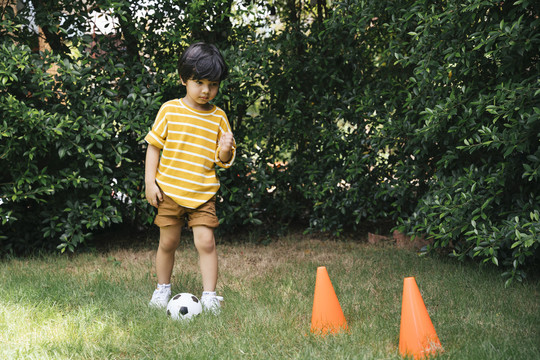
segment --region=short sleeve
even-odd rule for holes
[[[167,119],[167,102],[160,108],[153,125],[151,129],[146,136],[145,139],[146,142],[160,149],[163,149],[165,144],[165,140],[167,137],[168,130]]]

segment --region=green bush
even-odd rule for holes
[[[0,163],[3,170],[0,181],[2,203],[0,207],[2,252],[19,253],[54,247],[72,250],[95,231],[108,228],[115,223],[146,220],[152,216],[141,195],[141,175],[143,171],[144,148],[141,139],[147,128],[148,121],[159,109],[160,97],[152,83],[156,78],[146,70],[147,63],[132,63],[128,74],[124,60],[118,58],[119,52],[109,52],[107,57],[93,54],[63,56],[49,52],[36,53],[23,43],[16,43],[25,39],[24,27],[18,25],[9,16],[2,22],[11,33],[3,33],[0,48],[4,76],[0,82],[0,110],[2,114]],[[91,46],[81,38],[80,49]]]
[[[410,77],[406,83],[407,99],[403,107],[396,108],[395,118],[406,129],[402,146],[393,145],[403,162],[395,170],[404,176],[396,182],[395,191],[417,190],[418,199],[413,210],[402,209],[404,229],[426,235],[433,240],[431,248],[451,247],[452,253],[459,258],[472,257],[509,267],[512,278],[521,279],[527,260],[534,261],[540,241],[537,234],[540,200],[538,171],[540,158],[539,82],[540,66],[538,51],[540,44],[540,7],[536,2],[520,1],[502,2],[478,1],[441,3],[432,6],[418,0],[389,27],[399,40],[389,47],[400,67],[409,70]],[[384,127],[389,137],[397,137],[396,127]]]
[[[4,6],[0,43],[0,109],[2,113],[0,164],[3,170],[0,181],[2,252],[56,246],[72,250],[94,232],[118,223],[149,224],[154,212],[144,201],[143,177],[144,137],[162,101],[183,95],[175,69],[178,52],[190,42],[201,40],[217,43],[231,66],[230,76],[223,84],[217,102],[227,112],[240,148],[233,168],[220,172],[221,187],[218,210],[225,232],[247,230],[275,231],[297,223],[309,231],[326,231],[337,235],[366,228],[384,231],[380,224],[393,224],[403,231],[431,239],[430,249],[443,248],[458,259],[473,258],[504,267],[510,279],[523,279],[526,269],[538,258],[540,138],[540,56],[540,5],[532,1],[373,1],[303,2],[161,1],[146,17],[135,16],[150,6],[130,1],[99,0],[93,4],[118,16],[115,35],[91,37],[83,34],[88,8],[74,1],[35,1],[36,19],[53,49],[49,54],[32,52],[37,40],[27,23],[28,7],[16,15]],[[254,16],[252,23],[240,19],[249,12],[266,12],[276,15]],[[269,29],[279,19],[283,25],[276,32]],[[59,69],[54,76],[46,72],[54,63]]]
[[[141,217],[136,214],[148,214],[147,206],[140,199],[143,148],[140,137],[148,117],[159,108],[159,99],[144,90],[122,99],[117,99],[117,91],[109,86],[96,86],[96,77],[86,61],[73,62],[50,55],[36,56],[28,47],[2,44],[2,57],[10,59],[9,64],[17,70],[10,73],[13,80],[4,81],[0,92],[8,93],[0,101],[2,112],[2,169],[2,203],[0,210],[3,219],[2,236],[8,239],[2,251],[22,252],[26,250],[57,245],[44,239],[60,239],[60,248],[72,250],[94,231],[109,227],[113,224]],[[121,77],[122,67],[112,63],[102,70]],[[53,62],[58,65],[58,74],[53,76],[46,72]],[[29,94],[28,98],[17,98],[17,89]],[[30,61],[34,67],[25,66]],[[56,88],[61,83],[62,89]]]

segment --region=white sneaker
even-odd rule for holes
[[[156,289],[153,294],[151,301],[150,300],[149,306],[157,308],[166,308],[168,304],[169,300],[171,296],[171,289],[169,288],[164,288],[162,289]]]
[[[223,301],[223,297],[219,296],[211,295],[203,295],[200,300],[203,308],[203,311],[207,311],[212,313],[216,315],[220,313],[221,309],[221,301]]]

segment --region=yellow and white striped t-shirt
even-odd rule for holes
[[[230,125],[224,111],[215,105],[208,111],[196,110],[188,106],[180,99],[168,101],[161,106],[151,129],[145,138],[147,142],[162,150],[156,176],[156,180],[162,191],[180,205],[187,208],[195,209],[213,197],[219,189],[220,184],[215,172],[215,164],[221,167],[227,168],[231,166],[235,158],[236,152],[236,146],[233,147],[233,154],[229,162],[223,163],[219,158],[219,140],[225,132],[231,132]]]

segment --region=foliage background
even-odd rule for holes
[[[18,254],[37,249],[73,250],[89,236],[117,224],[149,225],[153,214],[143,195],[144,138],[162,101],[183,95],[175,68],[180,51],[191,42],[202,40],[218,44],[231,67],[231,76],[224,82],[216,102],[228,112],[240,150],[234,168],[220,173],[222,231],[231,233],[243,230],[278,231],[299,223],[307,230],[339,234],[366,229],[383,231],[394,226],[411,234],[425,236],[431,243],[427,250],[441,248],[460,259],[472,258],[502,266],[509,280],[524,278],[526,269],[538,260],[540,237],[539,175],[540,161],[540,5],[534,1],[307,1],[289,0],[259,1],[197,1],[165,0],[158,3],[114,0],[72,1],[27,0],[18,4],[18,12],[4,0],[0,36],[0,183],[1,253]],[[92,31],[92,11],[104,11],[116,19],[107,35]],[[48,42],[51,51],[37,51],[39,36]]]

